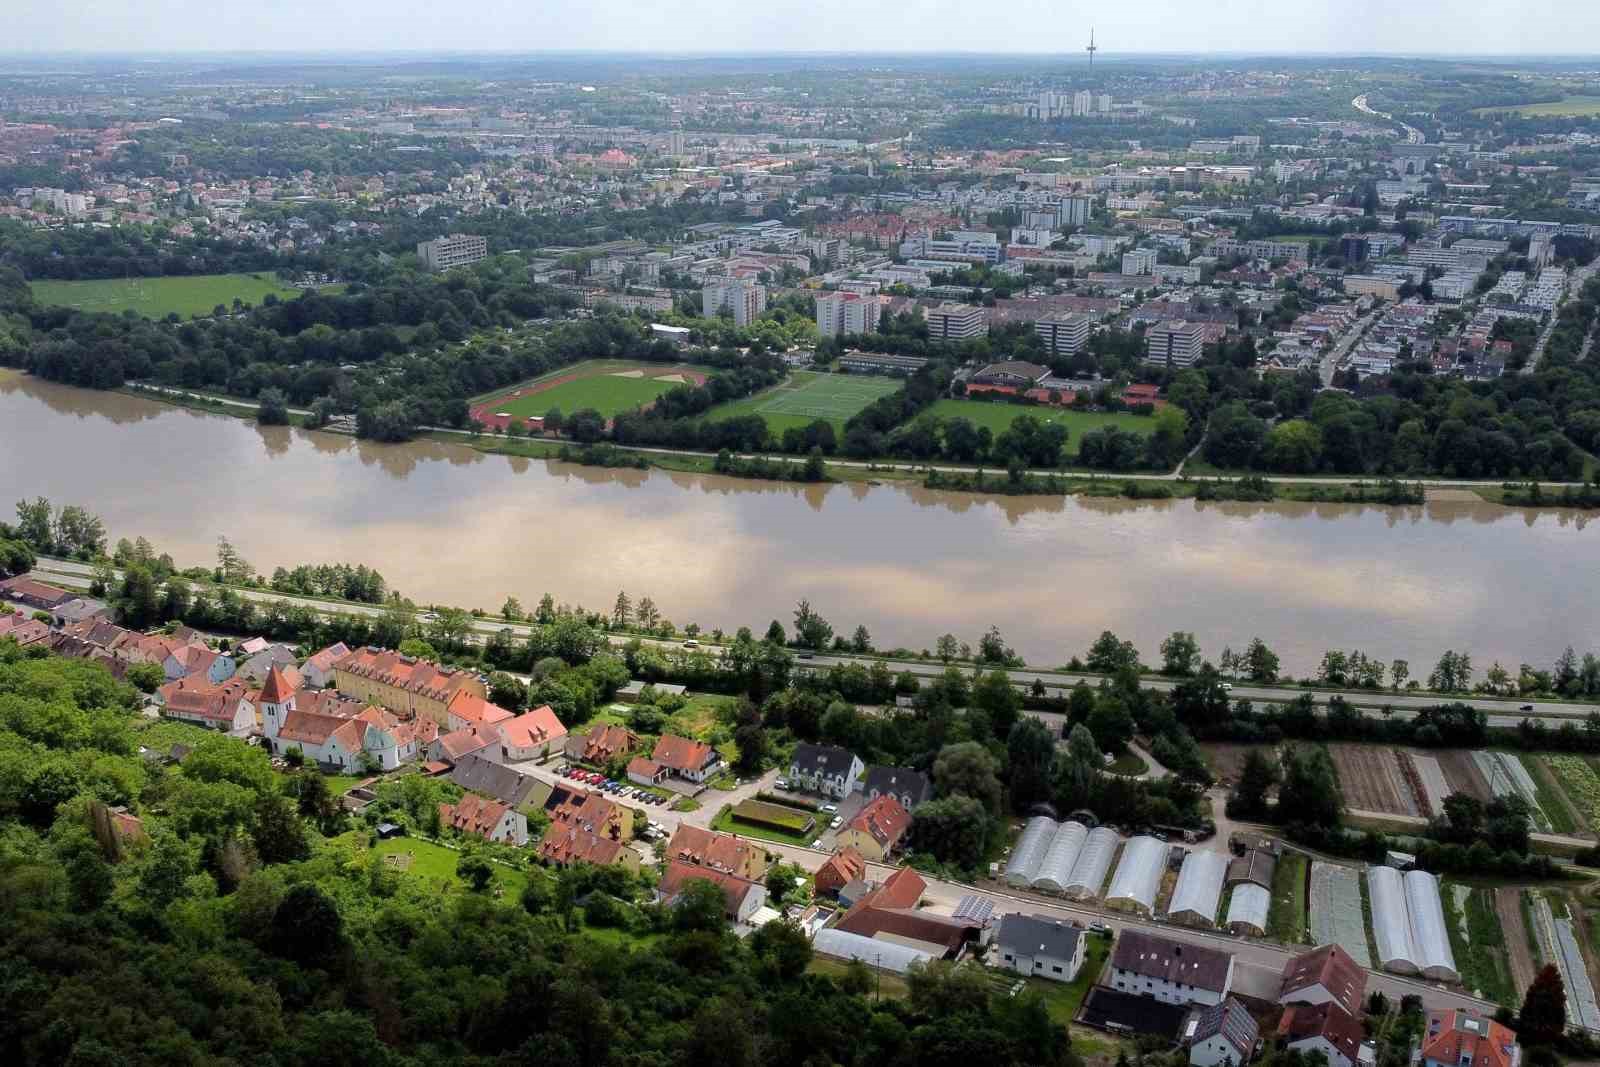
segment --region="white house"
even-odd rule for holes
[[[306,685],[312,688],[325,688],[334,684],[335,678],[333,670],[334,663],[350,654],[350,649],[341,642],[329,646],[309,657],[300,669]]]
[[[419,757],[425,746],[437,738],[437,725],[425,717],[403,722],[384,709],[343,698],[330,691],[302,692],[288,670],[273,666],[257,699],[261,712],[263,734],[274,752],[297,750],[318,765],[356,772],[372,765],[388,771]]]
[[[1255,1020],[1238,1000],[1229,997],[1220,1003],[1200,1010],[1188,1021],[1184,1038],[1189,1047],[1189,1062],[1192,1067],[1239,1067],[1248,1061],[1253,1054],[1259,1033]]]
[[[466,792],[455,805],[440,803],[439,808],[442,825],[460,832],[482,837],[486,840],[524,847],[528,842],[526,817],[503,803]]]
[[[1022,975],[1039,977],[1062,982],[1070,982],[1076,977],[1083,963],[1085,950],[1083,931],[1067,922],[1039,916],[1010,913],[1002,916],[995,940],[1001,966]]]
[[[559,751],[567,735],[567,730],[547,704],[495,724],[502,740],[504,760],[508,762],[542,759],[555,751]]]
[[[842,747],[800,743],[795,747],[788,773],[790,788],[818,793],[842,800],[858,788],[865,768],[861,760]]]
[[[1234,958],[1231,954],[1204,946],[1128,929],[1118,939],[1109,964],[1110,986],[1114,989],[1177,1005],[1193,1004],[1212,1005],[1220,1003],[1229,992],[1233,976]]]
[[[164,716],[241,736],[254,730],[256,726],[256,712],[251,692],[242,680],[231,679],[220,684],[212,683],[202,673],[168,682],[154,693],[154,701],[161,709]]]

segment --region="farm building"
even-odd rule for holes
[[[1232,858],[1227,872],[1226,885],[1230,887],[1245,883],[1254,884],[1270,890],[1275,874],[1277,859],[1271,852],[1259,849],[1249,849],[1243,855]]]
[[[1108,904],[1127,905],[1147,914],[1151,912],[1159,892],[1168,854],[1168,844],[1153,837],[1141,836],[1129,841],[1115,872],[1106,900]]]
[[[1090,832],[1078,856],[1068,880],[1063,887],[1065,895],[1078,899],[1091,898],[1099,895],[1119,843],[1118,835],[1110,828],[1100,827]]]
[[[1223,853],[1194,849],[1184,859],[1167,913],[1173,921],[1210,926],[1214,924],[1224,880],[1228,867],[1228,857]]]
[[[1070,879],[1071,873],[1089,832],[1087,827],[1075,821],[1069,821],[1062,824],[1053,837],[1032,883],[1033,888],[1049,892],[1061,893]]]
[[[851,933],[833,928],[825,928],[816,934],[812,945],[818,954],[842,960],[859,960],[870,967],[902,974],[907,973],[913,963],[927,963],[936,958],[932,953],[900,943]]]
[[[1374,930],[1382,967],[1398,973],[1420,973],[1429,978],[1450,981],[1459,980],[1444,920],[1437,879],[1426,871],[1412,870],[1403,875],[1393,867],[1379,866],[1370,869],[1368,874]]]
[[[1058,829],[1058,823],[1045,816],[1036,816],[1027,823],[1006,865],[1004,877],[1009,884],[1021,888],[1030,886],[1040,870],[1041,865]]]
[[[1242,935],[1262,936],[1265,932],[1270,902],[1270,889],[1251,883],[1236,886],[1230,901],[1225,923],[1230,932]]]

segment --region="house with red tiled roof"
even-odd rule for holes
[[[24,646],[48,639],[52,631],[48,625],[19,610],[13,613],[0,615],[0,640],[11,639]]]
[[[301,667],[301,672],[307,686],[313,688],[324,688],[335,683],[334,663],[351,653],[347,646],[340,642],[325,648],[309,657]]]
[[[453,764],[471,753],[499,763],[501,750],[499,734],[491,728],[470,727],[438,735],[427,747],[424,754],[427,759],[444,761]]]
[[[62,589],[21,575],[0,581],[0,597],[29,607],[48,611],[73,598],[74,594]]]
[[[349,771],[361,770],[371,764],[390,771],[420,756],[437,738],[437,726],[430,719],[403,720],[384,709],[349,699],[332,690],[302,691],[302,678],[292,667],[272,666],[255,701],[260,710],[263,735],[272,751],[280,753],[295,749],[319,765]]]
[[[581,862],[599,866],[618,865],[637,873],[640,866],[639,854],[622,842],[604,837],[576,826],[551,824],[536,849],[540,859],[552,865],[562,867]]]
[[[231,679],[220,684],[212,683],[203,674],[171,681],[156,690],[153,699],[165,717],[171,718],[238,735],[246,734],[256,727],[255,694],[242,680]]]
[[[767,890],[762,883],[727,872],[674,859],[669,859],[656,890],[657,900],[670,907],[675,904],[688,884],[696,880],[707,881],[722,891],[727,918],[736,923],[746,922],[767,900]]]
[[[865,878],[866,861],[856,849],[847,846],[841,848],[824,862],[814,875],[814,886],[818,894],[834,895],[853,881]]]
[[[864,937],[876,938],[924,950],[935,958],[958,959],[968,944],[977,941],[981,932],[980,926],[970,919],[942,915],[912,907],[887,907],[873,902],[870,895],[851,908],[835,925],[837,929]]]
[[[651,757],[653,761],[667,768],[671,774],[696,782],[704,782],[720,764],[720,758],[715,748],[710,744],[664,733],[657,741]]]
[[[470,834],[491,841],[523,847],[528,841],[526,817],[501,802],[466,792],[456,804],[440,803],[439,810],[441,825],[464,834]]]
[[[665,858],[672,861],[723,871],[751,880],[762,878],[773,862],[771,854],[750,839],[727,833],[715,831],[681,822],[666,848]]]
[[[1286,1007],[1278,1023],[1277,1034],[1287,1048],[1307,1053],[1320,1052],[1331,1067],[1357,1067],[1360,1050],[1365,1037],[1359,1018],[1344,1010],[1337,1002],[1329,1001],[1319,1004],[1296,1003]],[[1463,1067],[1453,1061],[1447,1067]]]
[[[1413,1063],[1425,1067],[1519,1067],[1522,1053],[1515,1031],[1475,1011],[1467,1009],[1447,1009],[1429,1012],[1424,1034],[1414,1048]]]
[[[632,812],[599,793],[558,783],[553,788],[545,803],[545,811],[552,825],[575,826],[608,839],[625,842],[633,837]]]
[[[624,727],[614,724],[602,724],[594,727],[586,733],[569,736],[565,750],[569,758],[593,765],[603,767],[616,758],[630,753],[639,747],[640,738]]]
[[[911,815],[893,796],[882,794],[865,805],[838,835],[836,844],[854,848],[870,861],[882,862],[900,846],[911,825]]]
[[[487,704],[487,687],[482,677],[470,671],[446,668],[432,662],[402,655],[396,651],[365,647],[332,662],[334,681],[340,691],[365,703],[376,704],[404,717],[428,717],[444,728],[450,728],[449,707],[458,693],[465,691]],[[510,718],[510,712],[504,712],[502,718]]]
[[[659,785],[669,773],[667,768],[646,757],[636,756],[630,760],[626,767],[626,774],[629,781],[639,785],[650,786]]]
[[[566,728],[559,720],[550,706],[544,705],[496,723],[503,746],[503,757],[506,762],[517,762],[544,758],[563,741],[567,734]]]
[[[1314,1005],[1335,1002],[1353,1017],[1360,1017],[1367,984],[1367,972],[1338,944],[1329,944],[1294,957],[1284,968],[1278,1002],[1285,1005],[1299,1003]]]
[[[212,683],[221,683],[232,677],[236,671],[236,663],[231,655],[211,649],[199,641],[192,641],[172,650],[162,663],[165,675],[169,681],[197,675],[203,676]]]

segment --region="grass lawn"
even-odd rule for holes
[[[1053,408],[987,401],[945,398],[937,401],[928,411],[931,416],[943,419],[962,417],[981,427],[988,427],[995,436],[1007,429],[1018,416],[1028,414],[1044,422],[1064,423],[1069,433],[1066,452],[1076,456],[1083,434],[1109,425],[1143,436],[1148,436],[1154,430],[1154,420],[1149,417],[1117,412],[1076,412],[1069,408]]]
[[[591,926],[584,922],[581,927],[581,935],[592,940],[617,947],[640,948],[648,947],[659,941],[662,935],[657,933],[638,934],[623,928]]]
[[[711,695],[697,695],[690,698],[685,706],[668,717],[663,731],[701,741],[708,741],[713,730],[719,725],[718,710],[731,702],[731,698]]]
[[[611,360],[583,361],[534,381],[578,377],[541,391],[513,397],[509,394],[528,385],[500,391],[487,397],[496,412],[505,412],[518,417],[542,416],[554,408],[567,415],[589,407],[608,418],[648,403],[678,385],[689,384],[682,372],[689,368],[706,372],[701,368]]]
[[[372,776],[364,775],[352,775],[324,774],[323,776],[330,792],[335,796],[341,796],[354,786]]]
[[[1505,106],[1494,106],[1475,109],[1477,113],[1482,114],[1497,112],[1511,112],[1530,117],[1580,117],[1600,115],[1600,97],[1581,96],[1567,96],[1557,101],[1509,107]]]
[[[405,873],[429,878],[445,887],[465,887],[456,876],[456,864],[461,853],[429,841],[413,837],[397,837],[378,842],[374,849],[380,855],[410,856],[411,862]],[[504,886],[506,895],[512,897],[520,896],[528,878],[525,873],[496,863],[494,867],[496,882]]]
[[[74,307],[85,311],[117,313],[130,309],[148,317],[160,318],[174,312],[185,318],[210,314],[219,303],[230,308],[235,297],[257,306],[266,295],[275,294],[281,299],[293,299],[300,291],[284,285],[268,273],[234,274],[70,281],[42,280],[32,282],[31,287],[36,300],[42,305]]]
[[[909,987],[906,981],[898,975],[888,973],[870,972],[873,977],[875,989],[878,995],[892,999],[905,999],[909,994]],[[808,968],[809,973],[824,975],[837,980],[842,980],[849,970],[846,962],[818,956],[814,957]]]
[[[1111,950],[1112,938],[1086,934],[1085,960],[1077,977],[1067,984],[1042,978],[1026,979],[1028,990],[1039,994],[1044,998],[1052,1021],[1066,1025],[1076,1016],[1089,990],[1097,981]],[[1010,972],[1002,972],[1009,977]]]
[[[1147,762],[1133,751],[1126,751],[1105,769],[1111,773],[1126,776],[1138,776],[1147,773],[1149,768]]]
[[[1267,937],[1288,944],[1300,944],[1306,941],[1309,858],[1302,853],[1286,851],[1275,869],[1266,933]]]
[[[903,382],[890,378],[802,371],[794,371],[787,381],[748,398],[718,406],[705,416],[713,420],[756,414],[763,416],[773,436],[780,436],[786,429],[803,427],[820,418],[832,422],[837,434],[842,434],[844,422],[875,400],[900,388]]]
[[[1309,234],[1291,233],[1293,234],[1277,234],[1268,236],[1265,240],[1281,243],[1287,243],[1308,244],[1314,240],[1322,240],[1323,238]]]
[[[820,825],[810,834],[789,833],[766,826],[760,826],[733,819],[730,807],[724,807],[711,823],[711,829],[800,847],[807,847],[823,832]]]

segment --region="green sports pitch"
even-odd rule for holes
[[[755,414],[762,416],[773,434],[780,435],[789,428],[803,427],[817,420],[830,421],[839,432],[847,420],[877,399],[900,388],[903,382],[890,378],[799,371],[793,373],[788,381],[749,398],[721,406],[711,412],[708,417],[718,420]]]
[[[1144,437],[1154,432],[1154,418],[1123,412],[1084,412],[1071,409],[1015,404],[1005,402],[947,398],[936,401],[927,411],[927,415],[943,420],[960,417],[987,428],[996,435],[1005,431],[1017,417],[1028,415],[1042,422],[1053,422],[1063,424],[1068,431],[1067,454],[1076,456],[1082,437],[1089,432],[1109,425]]]
[[[300,290],[285,285],[269,274],[233,274],[63,281],[59,280],[37,280],[30,283],[35,300],[42,305],[76,308],[83,311],[119,314],[127,309],[152,318],[162,318],[173,312],[185,318],[209,315],[218,304],[230,308],[235,297],[256,306],[270,293],[286,300],[295,298]]]

